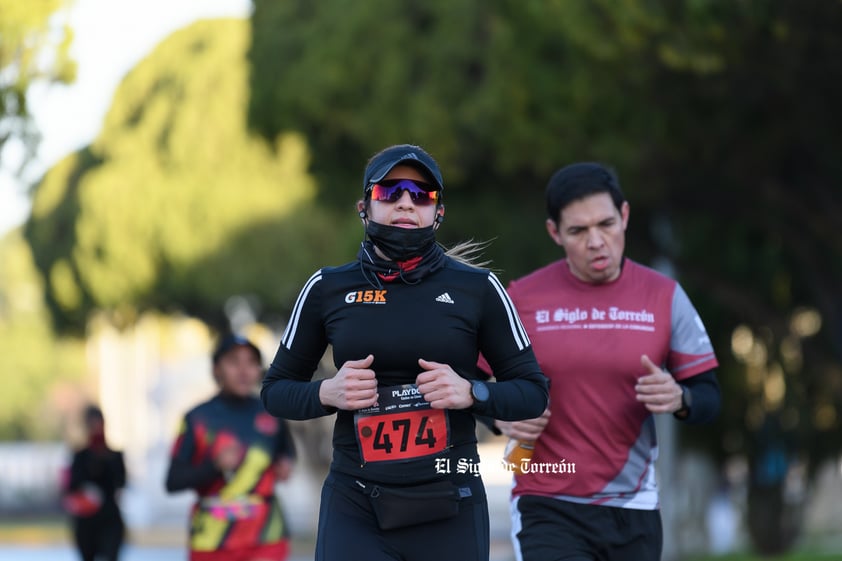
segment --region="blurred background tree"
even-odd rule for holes
[[[69,50],[73,37],[72,29],[66,25],[52,25],[53,21],[72,0],[30,0],[23,2],[16,0],[0,0],[0,161],[6,172],[18,172],[33,155],[38,141],[38,133],[33,125],[27,101],[27,92],[31,84],[40,81],[70,83],[75,79],[76,65],[69,55]],[[11,157],[6,154],[7,145],[12,138],[18,142],[19,153]]]
[[[291,131],[269,142],[245,129],[245,109],[248,101],[246,51],[250,34],[248,21],[216,20],[197,23],[170,36],[126,77],[116,93],[101,133],[92,145],[71,155],[51,169],[37,188],[27,232],[39,267],[45,274],[47,299],[61,327],[81,331],[92,310],[107,311],[115,325],[130,325],[146,309],[186,313],[200,318],[219,330],[228,327],[224,304],[232,295],[243,295],[258,312],[281,317],[297,294],[303,270],[313,270],[339,246],[327,213],[312,205],[315,187],[307,169],[309,157],[306,139]]]
[[[82,342],[72,337],[56,336],[51,327],[51,318],[43,300],[41,278],[35,266],[30,248],[19,231],[15,231],[0,239],[0,319],[0,436],[0,440],[50,440],[59,434],[63,417],[76,404],[77,392],[72,389],[73,383],[84,386],[91,382],[84,375],[84,355]]]
[[[34,265],[30,248],[18,229],[0,240],[0,373],[0,439],[49,439],[58,433],[62,414],[72,396],[67,387],[55,383],[56,376],[69,380],[82,378],[83,364],[79,341],[56,336],[52,329],[49,312],[43,305],[40,274]],[[34,0],[27,2],[0,0],[0,174],[20,175],[33,157],[39,138],[30,113],[27,99],[29,87],[37,82],[70,83],[75,79],[76,67],[68,52],[73,38],[72,29],[61,21],[69,0]]]
[[[468,238],[495,240],[486,252],[506,281],[560,256],[544,232],[543,188],[553,169],[575,160],[599,160],[615,165],[632,206],[628,255],[677,276],[701,312],[720,359],[725,408],[715,427],[687,432],[685,441],[704,449],[720,463],[744,453],[749,463],[749,527],[756,547],[767,554],[788,549],[797,538],[804,495],[790,492],[800,473],[808,482],[821,462],[842,452],[839,412],[842,402],[842,232],[832,222],[842,209],[840,116],[842,3],[825,0],[729,2],[479,0],[374,0],[353,6],[338,0],[255,1],[251,22],[204,21],[172,36],[125,78],[97,141],[52,168],[35,191],[32,217],[25,228],[56,326],[79,334],[93,311],[106,311],[116,325],[130,325],[142,310],[184,311],[220,328],[226,324],[225,304],[233,294],[248,298],[259,318],[284,318],[299,287],[316,267],[351,260],[362,233],[352,206],[360,194],[365,159],[388,143],[415,142],[429,148],[443,167],[448,220],[441,231],[445,244]]]

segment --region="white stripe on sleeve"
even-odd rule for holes
[[[518,346],[519,350],[522,350],[531,344],[525,329],[522,324],[514,306],[501,282],[492,272],[489,272],[488,279],[499,295],[506,310],[513,336]]]
[[[322,277],[320,269],[310,277],[300,292],[294,306],[290,320],[285,329],[281,339],[281,344],[288,349],[290,349],[300,320],[301,311],[310,291],[315,284],[320,281]]]

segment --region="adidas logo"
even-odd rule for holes
[[[452,304],[456,303],[454,301],[447,292],[446,292],[435,298],[437,302]]]

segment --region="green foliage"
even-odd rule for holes
[[[642,177],[653,154],[672,143],[668,130],[671,115],[661,109],[657,81],[665,73],[700,68],[708,74],[723,64],[721,53],[714,50],[721,35],[702,6],[690,14],[647,2],[443,1],[373,1],[349,11],[342,0],[271,2],[256,0],[253,23],[250,124],[269,138],[287,130],[303,131],[320,157],[312,164],[325,206],[345,199],[349,184],[357,184],[366,157],[391,142],[416,142],[430,149],[445,170],[446,198],[453,208],[471,208],[443,231],[447,242],[468,237],[496,240],[489,253],[513,277],[554,256],[554,246],[543,239],[541,192],[548,176],[560,165],[573,160],[598,159],[617,165],[635,204],[656,200],[668,182]],[[524,234],[541,238],[541,244],[524,243]],[[672,28],[676,20],[691,19],[689,24]],[[512,215],[526,222],[500,218]]]
[[[0,378],[0,440],[53,439],[60,437],[60,411],[57,406],[57,380],[79,380],[83,371],[84,357],[82,342],[71,339],[57,339],[51,329],[49,314],[43,303],[41,282],[29,248],[19,231],[13,231],[0,240],[0,262],[4,263],[0,271],[0,372],[4,373]]]
[[[842,139],[838,127],[828,125],[842,118],[838,101],[842,95],[842,70],[833,61],[842,56],[842,40],[836,31],[842,23],[842,4],[817,1],[799,5],[770,1],[735,5],[716,14],[729,40],[720,39],[721,71],[715,74],[683,75],[659,82],[672,118],[669,133],[675,141],[662,147],[651,163],[675,188],[664,190],[662,206],[673,216],[680,245],[672,254],[687,283],[699,294],[700,302],[709,312],[723,352],[730,349],[730,334],[738,323],[748,325],[768,348],[767,370],[784,369],[787,394],[780,404],[769,403],[763,386],[746,389],[743,364],[736,364],[730,353],[720,352],[728,374],[724,379],[727,397],[732,395],[724,441],[741,442],[759,455],[769,443],[758,441],[757,432],[768,420],[780,425],[788,457],[806,456],[810,470],[842,449],[839,415],[842,410],[842,372],[838,366],[842,355],[842,234],[833,226],[842,209],[841,168],[835,148]],[[786,358],[792,318],[801,305],[817,309],[823,325],[817,336],[797,340],[797,362]],[[821,420],[819,410],[830,402],[836,421]]]
[[[186,311],[219,326],[224,324],[223,305],[231,294],[254,294],[271,310],[283,310],[317,262],[316,251],[329,258],[334,248],[328,214],[309,205],[315,188],[307,172],[309,157],[306,141],[298,134],[287,133],[271,143],[245,130],[245,107],[247,102],[245,50],[249,42],[249,23],[237,20],[202,21],[172,35],[130,73],[118,89],[100,135],[89,148],[72,155],[49,171],[35,192],[32,216],[26,231],[48,281],[48,296],[57,317],[68,326],[82,327],[91,309],[110,310],[116,323],[130,323],[145,309]]]
[[[72,82],[75,78],[75,65],[69,56],[69,48],[73,37],[72,30],[66,25],[59,29],[50,20],[68,4],[70,0],[0,0],[0,154],[9,138],[15,137],[22,141],[29,152],[34,150],[37,137],[30,118],[27,101],[27,91],[33,82],[40,81]]]

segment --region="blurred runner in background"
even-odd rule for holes
[[[86,444],[73,455],[63,498],[63,506],[70,515],[75,545],[83,561],[117,561],[125,534],[125,527],[117,500],[119,491],[126,485],[126,471],[122,453],[109,448],[105,438],[105,424],[102,412],[97,406],[91,405],[85,409],[83,417],[87,440]]]
[[[168,493],[192,488],[198,496],[191,512],[189,548],[191,561],[283,561],[289,555],[289,533],[281,507],[275,493],[275,483],[287,480],[291,473],[295,456],[294,444],[286,423],[268,414],[256,394],[263,372],[261,352],[250,340],[231,334],[220,341],[213,355],[213,374],[219,388],[218,394],[190,410],[184,417],[180,432],[173,448],[166,483]]]

